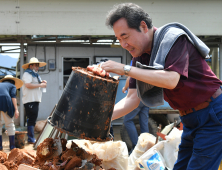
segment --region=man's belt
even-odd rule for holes
[[[209,106],[209,103],[213,100],[209,99],[208,100],[204,102],[193,108],[185,110],[179,110],[180,117],[181,116],[183,116],[193,112],[196,111],[203,109]],[[217,88],[217,90],[212,96],[215,100],[221,93],[222,95],[222,91],[220,87],[218,90]]]

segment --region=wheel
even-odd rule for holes
[[[158,127],[160,123],[162,125],[161,129],[163,129],[165,126],[170,124],[170,122],[165,114],[151,114],[150,113],[149,118],[152,118],[157,124]]]
[[[132,143],[130,139],[127,131],[124,124],[123,124],[120,130],[120,133],[122,141],[126,143],[128,150],[129,152],[132,148]],[[157,136],[156,134],[157,130],[157,125],[155,121],[151,118],[149,117],[148,121],[149,133],[154,134],[152,135]],[[137,117],[135,120],[134,118],[134,123],[136,127],[138,135],[139,136],[141,132],[140,131],[140,127],[139,120]]]

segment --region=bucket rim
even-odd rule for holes
[[[116,77],[109,77],[111,76],[107,77],[102,77],[98,75],[96,75],[92,72],[87,70],[86,68],[78,67],[72,67],[72,72],[70,73],[78,72],[82,74],[84,74],[92,77],[96,77],[100,79],[102,79],[106,81],[111,80],[116,83],[119,83],[120,79],[115,76]],[[88,71],[90,74],[87,74]]]
[[[80,138],[79,134],[78,136],[61,128],[60,128],[55,125],[50,121],[52,117],[53,116],[49,116],[47,119],[47,122],[52,126],[61,132],[62,131],[64,133],[68,134],[70,136],[77,137],[75,138],[82,139],[86,139],[84,138]],[[96,141],[100,142],[104,142],[113,140],[113,136],[109,133],[109,135],[105,138],[107,139],[100,139],[102,138],[98,139],[86,137],[87,139],[86,140]]]

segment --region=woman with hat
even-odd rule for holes
[[[10,75],[6,75],[3,79],[0,80],[0,150],[3,150],[2,143],[2,124],[1,117],[5,118],[4,119],[6,128],[8,133],[10,145],[10,150],[14,149],[15,147],[15,127],[13,118],[15,117],[17,119],[19,115],[19,112],[17,107],[16,90],[22,87],[23,83],[21,80]]]
[[[43,67],[47,64],[44,62],[39,62],[38,58],[32,57],[29,62],[23,65],[22,64],[22,68],[26,70],[25,71],[22,78],[24,85],[22,88],[23,95],[22,100],[23,103],[25,108],[27,119],[28,143],[31,144],[35,144],[34,129],[38,115],[39,107],[39,103],[41,102],[42,94],[42,89],[40,88],[46,88],[47,83],[45,80],[41,80],[41,79],[38,73],[39,67]]]

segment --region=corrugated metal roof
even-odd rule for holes
[[[4,78],[4,76],[9,75],[11,75],[15,77],[16,76],[16,72],[14,68],[9,68],[0,66],[0,79]]]

